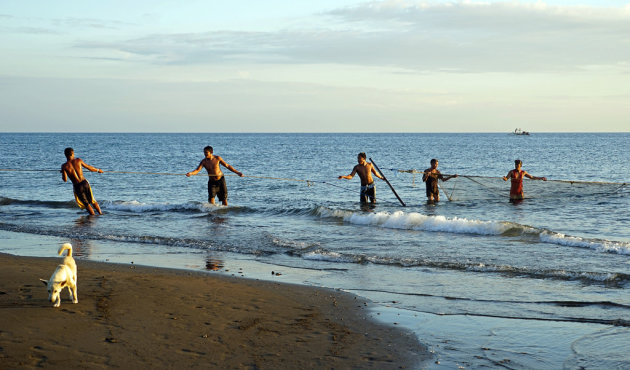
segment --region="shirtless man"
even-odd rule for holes
[[[204,149],[204,153],[205,157],[194,171],[186,173],[187,178],[197,174],[203,167],[207,170],[209,178],[208,185],[208,200],[211,204],[215,205],[215,197],[218,197],[224,206],[228,205],[227,199],[228,193],[224,175],[221,170],[220,165],[221,165],[243,178],[244,175],[225,162],[220,156],[213,155],[213,148],[207,145]]]
[[[83,175],[82,166],[93,172],[103,173],[103,171],[87,164],[80,158],[74,158],[74,150],[71,148],[66,148],[64,151],[67,161],[61,166],[62,180],[66,183],[68,178],[69,178],[73,184],[75,199],[80,208],[85,208],[91,216],[95,214],[92,204],[100,216],[102,214],[98,202],[94,199],[90,185]]]
[[[375,203],[375,186],[372,174],[373,174],[380,179],[384,179],[375,169],[372,163],[368,163],[366,160],[366,154],[362,152],[358,154],[358,164],[354,166],[351,174],[344,176],[339,176],[338,179],[347,179],[349,180],[353,178],[355,174],[358,174],[361,181],[360,202],[364,204],[368,202],[368,197],[371,203]]]
[[[438,166],[438,159],[431,159],[431,167],[425,170],[422,178],[423,182],[426,182],[426,192],[427,198],[429,203],[435,202],[439,202],[439,193],[438,180],[447,181],[452,178],[458,177],[457,174],[449,176],[443,176],[437,168]]]
[[[522,161],[517,159],[515,162],[515,169],[509,171],[507,175],[503,178],[504,182],[511,178],[510,201],[514,203],[522,201],[524,199],[523,184],[523,177],[526,177],[530,179],[547,181],[546,177],[536,177],[531,175],[525,171],[521,169],[522,165]]]

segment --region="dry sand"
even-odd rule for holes
[[[329,290],[235,278],[193,272],[91,262],[78,260],[78,304],[71,304],[67,290],[63,290],[61,308],[52,308],[44,285],[37,279],[48,279],[61,259],[54,258],[18,257],[0,253],[0,369],[29,368],[158,368],[162,369],[201,368],[241,369],[358,368],[392,369],[421,367],[428,357],[426,350],[410,332],[378,324],[367,318],[367,303],[351,295]]]

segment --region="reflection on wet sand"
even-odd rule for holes
[[[74,239],[69,240],[73,247],[73,255],[76,257],[90,257],[91,253],[92,247],[90,240],[85,240],[72,238]],[[82,215],[74,221],[75,225],[75,229],[79,230],[92,227],[97,218],[89,215]]]
[[[224,263],[222,260],[215,258],[209,255],[206,259],[206,270],[215,271],[217,271],[224,268]]]
[[[91,256],[93,248],[92,241],[88,240],[75,239],[71,239],[70,242],[73,247],[73,256],[78,257],[84,258],[88,258]]]

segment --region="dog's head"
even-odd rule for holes
[[[66,281],[57,282],[53,282],[40,279],[40,280],[47,288],[49,296],[48,298],[50,302],[54,303],[54,307],[58,307],[60,304],[60,294],[62,290],[66,285]]]

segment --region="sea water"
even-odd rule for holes
[[[0,251],[17,255],[54,256],[59,242],[72,242],[80,265],[81,259],[182,268],[339,289],[369,298],[373,302],[371,314],[382,321],[413,330],[434,354],[427,367],[586,368],[630,368],[630,325],[630,188],[629,182],[630,134],[534,134],[527,136],[500,134],[27,134],[1,134],[0,139]],[[73,147],[78,158],[107,172],[101,174],[84,172],[105,215],[91,218],[74,204],[71,185],[62,181],[59,171],[65,147]],[[184,176],[199,165],[206,144],[246,177],[240,178],[226,169],[229,207],[212,206],[207,201],[207,176]],[[359,205],[359,179],[340,180],[336,177],[350,173],[362,151],[377,164],[407,206],[403,207],[385,182],[376,179],[376,206]],[[430,158],[438,158],[441,173],[461,175],[441,184],[441,202],[428,205],[420,174],[403,171],[428,169]],[[515,205],[509,202],[509,183],[500,178],[514,167],[514,159],[522,159],[524,170],[550,181],[524,181],[526,200]]]

